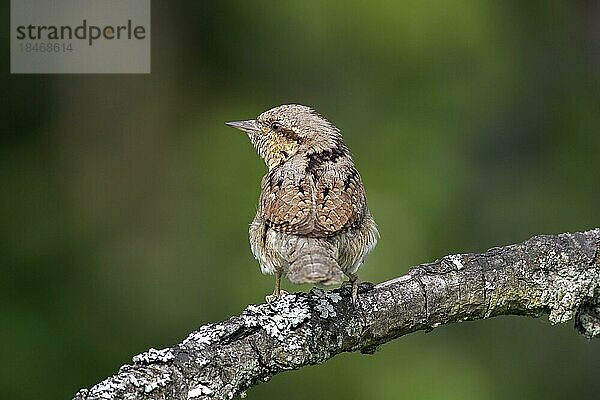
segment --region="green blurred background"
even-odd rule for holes
[[[4,124],[0,163],[0,311],[0,392],[5,399],[65,399],[116,372],[118,367],[146,348],[172,346],[201,324],[222,320],[259,301],[272,289],[273,277],[262,276],[248,246],[247,227],[254,215],[264,166],[245,136],[223,125],[224,121],[250,118],[277,104],[296,102],[313,106],[341,128],[365,183],[370,207],[380,227],[381,241],[363,269],[361,279],[378,282],[403,274],[410,266],[456,252],[478,252],[490,247],[521,241],[535,234],[582,230],[598,226],[600,195],[598,157],[600,153],[600,9],[598,1],[355,1],[188,1],[153,3],[151,75],[10,75],[8,58],[3,64],[1,117]],[[374,356],[343,354],[322,365],[282,374],[248,392],[249,398],[414,399],[598,399],[600,346],[575,334],[571,323],[552,327],[543,318],[502,317],[439,328],[428,334],[416,333],[384,346]],[[2,11],[7,22],[9,13],[7,1]],[[3,53],[8,56],[8,40],[3,40]],[[307,290],[286,284],[288,290]]]

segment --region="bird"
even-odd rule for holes
[[[308,283],[329,285],[342,283],[344,275],[349,279],[342,284],[351,286],[352,303],[356,304],[358,297],[358,271],[368,254],[374,249],[380,236],[375,222],[368,207],[363,183],[353,161],[352,154],[344,142],[341,131],[321,114],[308,106],[296,104],[284,104],[265,111],[254,119],[228,122],[224,124],[245,132],[269,170],[261,180],[261,190],[257,212],[249,228],[250,249],[259,263],[263,274],[275,274],[275,287],[272,295],[265,296],[268,303],[287,293],[281,289],[281,278],[284,274],[290,282],[297,284]]]

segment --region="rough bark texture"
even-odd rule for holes
[[[152,349],[133,358],[133,365],[123,365],[118,373],[89,389],[81,389],[73,399],[229,399],[280,372],[323,362],[342,352],[359,351],[371,354],[378,345],[412,332],[433,329],[441,324],[486,318],[499,315],[523,315],[536,317],[548,312],[550,323],[562,323],[575,317],[575,328],[588,338],[600,337],[600,228],[585,232],[535,237],[522,243],[488,250],[484,253],[450,255],[431,263],[416,266],[405,275],[377,285],[362,284],[358,304],[353,307],[347,290],[325,291],[314,289],[309,293],[287,295],[270,304],[250,305],[239,315],[220,323],[206,325],[193,332],[180,344],[161,350]]]

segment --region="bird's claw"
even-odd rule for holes
[[[284,290],[280,290],[279,292],[274,291],[271,295],[264,296],[267,303],[270,303],[274,301],[281,296],[289,294],[288,292]]]
[[[353,305],[356,305],[358,300],[358,281],[356,280],[350,280],[348,281],[344,281],[341,285],[340,289],[343,291],[350,291],[350,293],[352,300]]]

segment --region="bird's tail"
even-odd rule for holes
[[[343,281],[343,274],[336,260],[336,252],[332,244],[324,239],[318,238],[303,238],[296,243],[295,257],[290,264],[287,272],[287,276],[290,281],[295,284],[310,283],[319,283],[327,285],[338,284]]]

